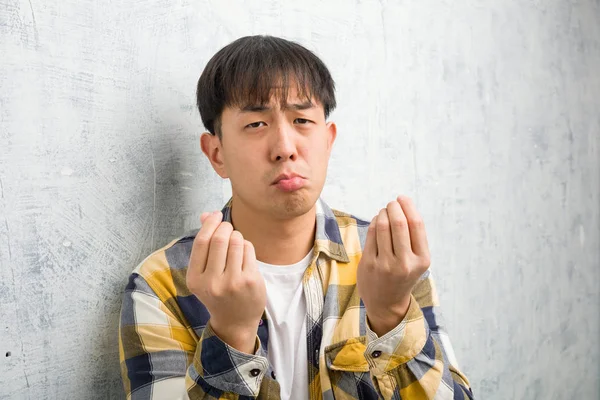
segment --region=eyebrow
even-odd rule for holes
[[[273,108],[267,105],[255,104],[249,104],[240,109],[242,113],[258,112],[262,112],[269,111]],[[286,104],[283,108],[285,110],[289,110],[289,109],[298,111],[310,109],[316,106],[310,101],[299,103],[291,103]]]

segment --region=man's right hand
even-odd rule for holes
[[[192,249],[186,277],[187,288],[206,306],[210,314],[210,326],[220,339],[243,353],[253,354],[255,350],[255,343],[258,325],[266,306],[266,285],[257,265],[255,251],[252,243],[244,239],[241,233],[235,230],[229,222],[222,222],[222,212],[203,213],[201,217],[202,226],[195,238]]]

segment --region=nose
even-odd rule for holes
[[[277,126],[273,136],[274,136],[271,155],[271,158],[273,162],[290,160],[294,161],[298,158],[295,140],[296,131],[286,123],[282,123]]]

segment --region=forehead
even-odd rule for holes
[[[272,87],[268,98],[249,97],[245,101],[241,101],[236,104],[232,104],[225,107],[224,111],[228,109],[237,115],[242,115],[255,112],[288,111],[290,110],[299,111],[324,111],[323,105],[314,96],[310,96],[309,92],[301,93],[294,85],[286,88],[278,87]]]

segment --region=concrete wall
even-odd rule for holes
[[[230,194],[229,186],[212,172],[197,143],[202,127],[194,105],[194,87],[205,63],[219,48],[242,35],[268,33],[295,39],[320,54],[337,80],[339,108],[332,117],[340,127],[323,196],[332,206],[369,218],[400,192],[413,196],[426,220],[441,297],[459,361],[471,380],[478,399],[597,399],[599,395],[600,131],[600,4],[598,0],[328,1],[232,1],[152,0],[135,2],[0,0],[0,399],[70,399],[121,398],[116,331],[120,296],[130,271],[150,252],[199,223],[199,213],[220,207]]]

